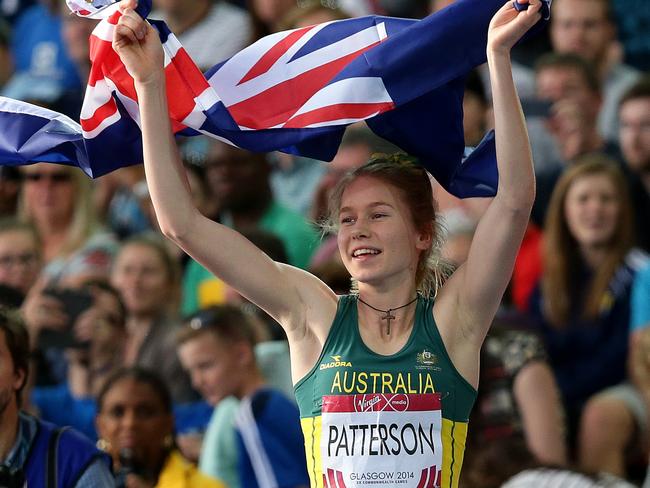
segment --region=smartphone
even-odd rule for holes
[[[47,348],[84,348],[89,345],[85,342],[81,342],[76,339],[73,328],[76,321],[82,313],[91,307],[95,300],[88,290],[62,289],[47,289],[43,293],[60,301],[68,318],[67,324],[62,330],[42,329],[39,338],[39,346]]]

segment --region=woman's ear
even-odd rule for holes
[[[424,232],[419,232],[416,239],[416,245],[417,249],[424,251],[430,249],[433,238],[433,229],[430,229]]]

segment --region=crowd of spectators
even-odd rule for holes
[[[102,486],[110,464],[119,487],[223,486],[308,486],[298,411],[293,399],[288,347],[281,329],[272,319],[164,239],[157,227],[141,166],[129,166],[92,181],[76,168],[36,162],[20,169],[0,166],[0,462],[0,479],[41,476],[21,451],[23,443],[42,445],[39,431],[58,440],[61,449],[85,445],[86,459],[60,456],[75,467],[62,486]],[[536,201],[508,293],[482,350],[479,395],[472,415],[461,485],[468,488],[546,486],[611,486],[650,485],[650,242],[650,6],[646,0],[554,0],[550,25],[539,37],[513,50],[513,71],[529,130],[537,180]],[[333,163],[325,163],[279,153],[255,154],[216,141],[198,138],[179,141],[193,198],[203,215],[237,229],[273,259],[312,271],[337,292],[349,293],[350,279],[337,253],[336,238],[317,227],[326,214],[332,188],[344,173],[364,163],[372,153],[398,150],[362,125],[348,129]],[[89,69],[88,37],[95,22],[70,15],[63,0],[7,0],[0,3],[0,94],[51,108],[78,119]],[[281,30],[368,14],[421,17],[451,5],[453,0],[155,0],[151,17],[164,19],[199,66],[205,71],[263,36]],[[454,267],[464,262],[477,220],[486,207],[484,199],[459,201],[432,182],[447,240],[442,257]],[[476,146],[493,124],[487,70],[479,68],[467,78],[463,124],[467,147]],[[24,464],[23,474],[14,472],[11,462]],[[72,425],[81,435],[59,428]],[[95,451],[85,438],[106,452]]]

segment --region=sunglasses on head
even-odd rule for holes
[[[66,172],[50,173],[41,173],[36,172],[32,173],[25,173],[24,176],[25,180],[29,182],[38,182],[42,180],[48,180],[54,183],[59,183],[68,182],[72,179],[72,175]]]

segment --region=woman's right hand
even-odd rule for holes
[[[68,318],[65,312],[63,304],[56,298],[43,293],[44,286],[37,283],[29,292],[22,305],[21,309],[26,326],[30,334],[30,341],[33,348],[37,344],[38,338],[42,329],[63,330],[67,325]]]
[[[123,0],[120,4],[120,10],[122,14],[115,28],[112,46],[115,51],[136,83],[145,84],[159,80],[163,77],[163,63],[164,57],[161,43],[157,31],[134,10],[137,5],[136,0]]]

